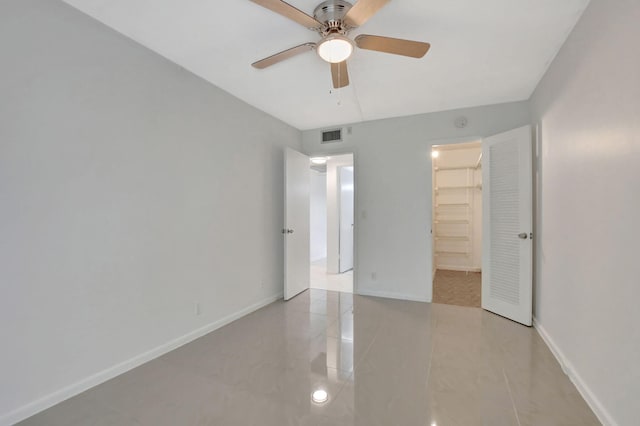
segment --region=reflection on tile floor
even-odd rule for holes
[[[239,425],[281,426],[286,425],[382,426],[517,425],[599,425],[598,421],[565,375],[536,331],[479,309],[376,298],[310,289],[288,302],[276,302],[174,351],[26,420],[22,425],[72,426],[77,425]],[[311,401],[311,393],[318,388],[329,393],[329,401],[320,405]]]
[[[326,262],[326,258],[312,262],[311,261],[310,270],[310,287],[314,289],[328,290],[333,291],[349,293],[353,293],[353,269],[340,274],[333,274],[327,273]]]

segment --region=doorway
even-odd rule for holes
[[[323,157],[311,157],[310,222],[310,288],[353,293],[354,224],[354,197],[355,191],[353,154],[345,154]]]
[[[432,146],[432,225],[433,269],[432,274],[433,302],[447,304],[480,308],[482,304],[482,149],[480,140],[470,142]]]

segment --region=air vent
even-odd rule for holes
[[[335,129],[337,130],[323,131],[322,134],[322,144],[339,142],[342,141],[341,130],[342,129]]]

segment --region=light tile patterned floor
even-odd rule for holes
[[[377,298],[310,289],[287,302],[276,302],[174,351],[26,420],[20,425],[75,426],[97,425],[204,426],[431,426],[507,426],[599,425],[598,421],[566,376],[536,331],[480,309]],[[325,389],[329,395],[328,403],[317,404],[310,400],[315,389]]]
[[[353,293],[353,269],[340,274],[331,274],[327,273],[326,263],[326,259],[322,259],[317,261],[312,262],[310,268],[310,287],[316,289],[335,291],[349,293]]]

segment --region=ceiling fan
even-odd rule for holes
[[[313,17],[281,0],[250,0],[255,3],[292,20],[318,33],[322,38],[318,43],[310,42],[299,45],[254,62],[252,66],[259,69],[263,69],[302,53],[315,49],[321,58],[330,63],[334,89],[349,86],[349,80],[346,60],[352,55],[355,46],[362,49],[371,50],[416,58],[421,58],[426,54],[430,47],[429,43],[394,38],[363,34],[359,35],[352,40],[347,36],[350,31],[362,25],[391,0],[359,0],[353,5],[345,0],[332,0],[324,1],[315,8]]]

